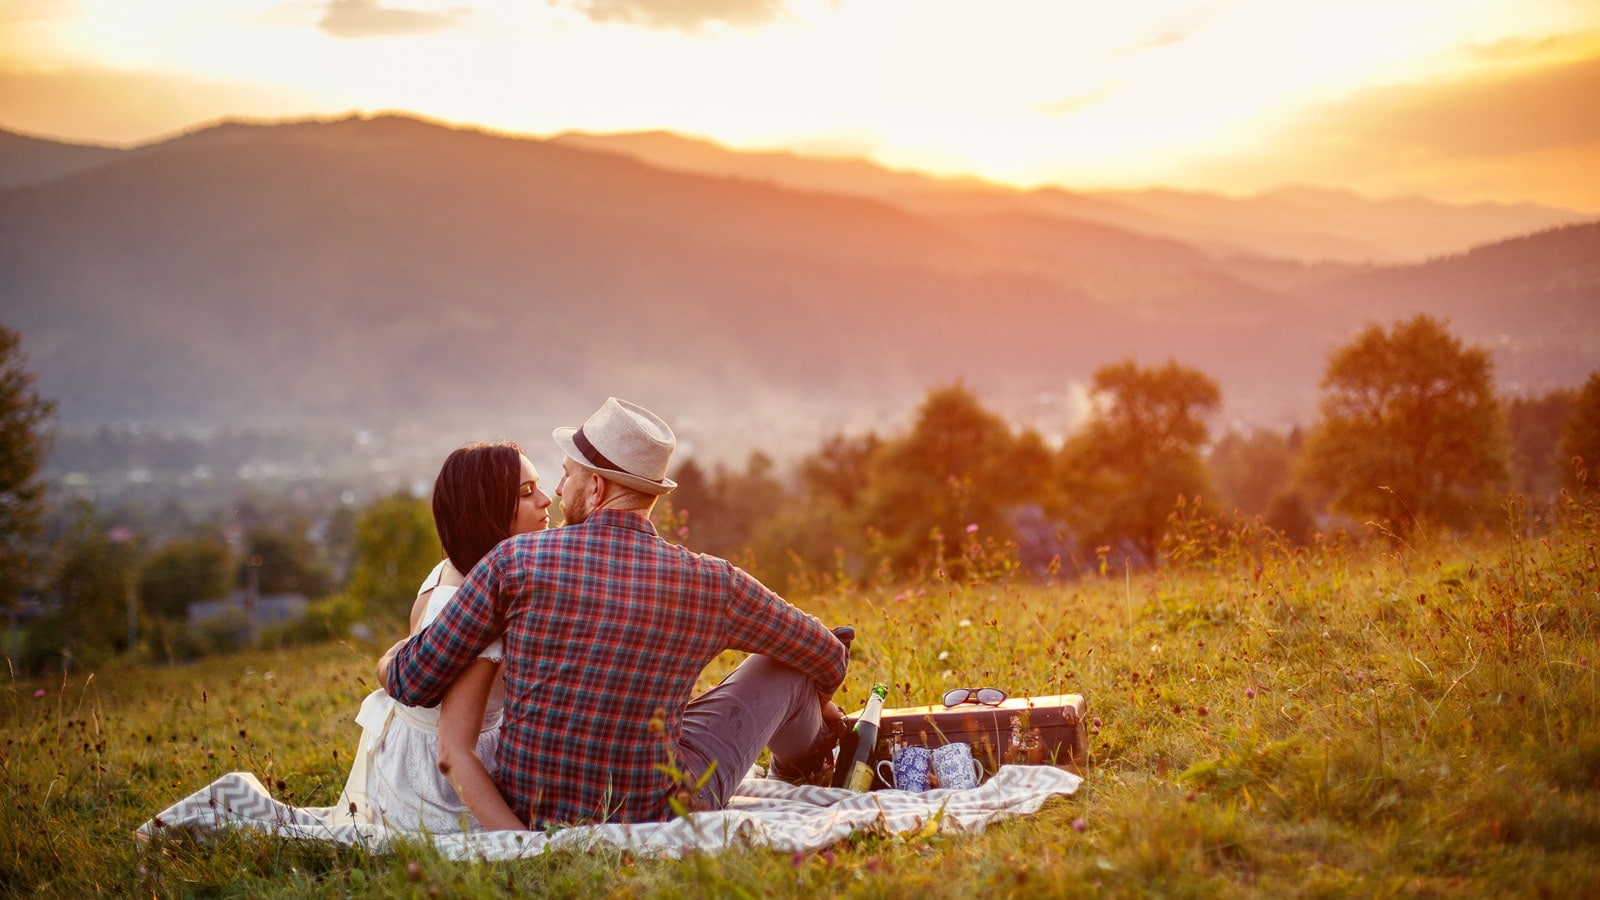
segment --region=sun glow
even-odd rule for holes
[[[669,129],[741,147],[801,146],[842,136],[886,164],[1010,181],[1134,186],[1222,170],[1216,159],[1252,157],[1292,143],[1307,110],[1338,104],[1381,86],[1467,81],[1600,57],[1600,5],[1572,0],[1165,0],[1128,5],[1028,0],[978,6],[964,0],[790,0],[785,5],[718,3],[704,8],[771,18],[699,22],[598,19],[567,0],[373,0],[336,7],[323,0],[172,0],[157,2],[23,0],[0,11],[0,76],[37,96],[0,101],[0,126],[86,139],[136,141],[194,124],[195,109],[258,117],[392,109],[519,133]],[[100,113],[65,88],[74,71],[103,73]],[[618,0],[606,9],[682,16],[697,5]],[[149,87],[155,78],[189,80],[206,102]],[[98,114],[121,133],[63,133],[66,122],[83,132]]]

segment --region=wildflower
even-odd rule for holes
[[[1247,698],[1253,700],[1256,696],[1256,692],[1253,687],[1246,689],[1245,694]]]
[[[1201,705],[1197,707],[1196,711],[1198,715],[1203,717],[1208,715],[1209,711],[1208,707],[1204,705]]]
[[[35,691],[34,696],[36,699],[45,697],[46,692],[42,688]]]
[[[966,533],[971,534],[976,533],[979,529],[979,525],[976,523],[969,523],[966,527]]]
[[[1086,830],[1086,821],[1081,817],[1073,820],[1071,826],[1074,831],[1081,833]]]
[[[1103,723],[1100,716],[1095,716],[1092,720],[1093,726],[1097,728],[1101,727]]]
[[[801,868],[805,861],[805,856],[804,851],[796,850],[791,853],[791,867],[795,869]]]
[[[972,623],[970,619],[963,619],[958,622],[958,627],[964,628],[971,627]]]
[[[423,872],[421,866],[414,860],[408,862],[405,868],[407,879],[412,882],[417,882],[421,880],[423,876]]]
[[[937,657],[938,660],[943,661],[948,660],[950,654],[948,650],[944,650],[939,653]]]

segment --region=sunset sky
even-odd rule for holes
[[[275,119],[392,110],[519,134],[667,129],[739,147],[863,155],[894,167],[981,177],[1026,186],[1053,183],[1081,189],[1166,186],[1244,194],[1292,183],[1348,188],[1375,197],[1418,194],[1453,201],[1532,201],[1600,214],[1600,2],[1593,0],[939,0],[0,0],[0,128],[44,137],[129,146],[222,118]]]

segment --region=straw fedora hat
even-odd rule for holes
[[[630,402],[611,397],[580,427],[565,426],[554,429],[553,438],[563,453],[574,461],[617,483],[655,495],[666,494],[678,485],[665,475],[677,442],[675,436],[665,421],[650,411]]]

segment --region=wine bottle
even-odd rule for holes
[[[843,786],[854,791],[863,792],[870,789],[874,776],[869,760],[876,745],[880,719],[888,689],[886,683],[874,683],[863,713],[856,721],[853,729],[856,740],[853,754],[847,765]]]

